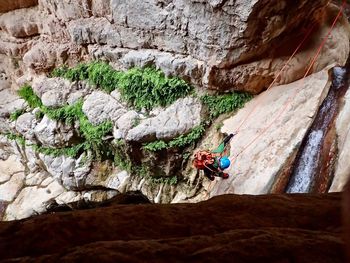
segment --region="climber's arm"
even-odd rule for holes
[[[225,147],[227,144],[232,138],[235,134],[228,134],[230,135],[226,136],[222,143],[213,151],[211,152],[215,153],[219,153],[220,154],[224,152],[225,148]]]

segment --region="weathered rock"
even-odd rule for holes
[[[122,171],[118,173],[109,177],[107,183],[106,182],[106,187],[117,190],[120,192],[126,192],[127,187],[130,182],[131,178],[127,171]]]
[[[120,205],[111,203],[108,207],[43,215],[19,222],[0,222],[0,230],[2,241],[0,245],[0,256],[4,261],[29,262],[62,262],[67,261],[84,262],[88,261],[97,262],[143,262],[147,261],[154,262],[295,262],[341,263],[346,261],[343,249],[344,245],[341,229],[341,194],[327,194],[325,195],[283,195],[261,196],[241,196],[229,195],[216,197],[208,201],[196,204],[152,205],[146,204]]]
[[[23,172],[19,172],[12,175],[9,181],[0,185],[0,200],[9,202],[13,200],[18,192],[21,190],[24,184],[24,180],[25,176]]]
[[[23,109],[26,104],[24,100],[21,99],[16,95],[8,89],[5,89],[0,91],[0,117],[7,117],[14,111],[19,109]]]
[[[330,190],[332,192],[338,192],[343,191],[346,184],[350,177],[350,143],[350,89],[345,96],[344,101],[344,105],[338,117],[336,124],[337,133],[338,137],[338,157],[336,165],[334,178]]]
[[[38,4],[38,0],[2,0],[0,3],[0,13],[2,13],[17,9],[21,8],[25,8],[37,5]]]
[[[83,110],[86,115],[91,123],[95,125],[101,124],[103,122],[108,120],[117,121],[121,116],[127,112],[120,103],[111,96],[103,92],[99,91],[94,91],[92,94],[88,95],[83,105]]]
[[[25,185],[28,186],[36,186],[40,185],[45,186],[49,185],[47,184],[46,183],[42,185],[42,184],[46,179],[51,178],[52,180],[49,182],[52,183],[53,181],[53,179],[47,173],[43,172],[37,172],[39,173],[31,174],[26,175],[25,180]]]
[[[123,115],[116,121],[116,125],[118,128],[118,134],[119,134],[121,138],[125,138],[129,130],[136,126],[137,126],[137,122],[139,119],[140,118],[138,113],[134,111],[129,111]],[[118,139],[117,137],[115,136],[116,139]]]
[[[53,157],[41,154],[40,153],[40,158],[44,163],[48,172],[50,173],[52,177],[61,182],[64,187],[68,189],[74,190],[83,188],[85,186],[85,182],[91,168],[90,167],[91,164],[89,162],[83,163],[82,159],[85,155],[80,156],[77,160],[69,157],[61,156],[57,157]]]
[[[24,168],[18,157],[15,155],[11,155],[5,160],[0,160],[0,184],[4,183],[10,180],[11,176],[17,174],[23,173],[24,169]]]
[[[37,139],[45,146],[59,147],[68,145],[70,141],[74,135],[74,131],[71,126],[66,125],[62,122],[49,119],[47,116],[44,116],[40,123],[35,127],[34,132]]]
[[[19,38],[32,37],[39,34],[38,17],[38,9],[34,8],[29,9],[22,9],[13,11],[0,16],[0,26],[3,30],[7,31],[9,35]]]
[[[36,186],[25,187],[18,195],[14,201],[7,207],[4,220],[12,220],[25,218],[33,215],[43,213],[50,202],[53,202],[55,198],[64,192],[65,190],[58,182],[54,181],[51,184],[44,188]]]
[[[190,97],[185,98],[177,100],[176,102],[167,108],[162,112],[158,116],[144,120],[142,120],[140,124],[128,132],[126,139],[130,141],[149,141],[157,139],[161,139],[168,140],[173,138],[181,134],[184,134],[190,131],[191,129],[200,124],[201,120],[201,115],[200,115],[202,107],[200,102],[198,99]]]
[[[24,136],[25,139],[33,141],[35,138],[34,128],[36,127],[37,123],[37,121],[35,115],[31,113],[25,113],[18,117],[18,118],[16,121],[16,126],[15,126],[17,131]]]
[[[234,132],[245,119],[245,121],[239,132],[231,142],[231,157],[234,159],[229,171],[231,175],[229,179],[223,180],[218,178],[210,187],[210,196],[226,193],[253,194],[264,194],[269,192],[279,172],[288,158],[300,144],[308,128],[312,123],[313,118],[320,104],[323,100],[328,91],[330,84],[328,81],[328,70],[323,70],[304,79],[288,85],[278,86],[263,93],[248,103],[245,108],[241,110],[233,117],[224,121],[223,132],[228,133]],[[247,117],[254,107],[257,107],[253,114]]]

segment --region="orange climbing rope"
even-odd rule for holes
[[[291,61],[305,42],[309,37],[315,26],[315,23],[307,32],[305,35],[305,36],[288,60],[284,65],[272,82],[266,90],[267,90],[271,89],[287,66]],[[260,103],[259,98],[260,100],[260,96],[256,101],[256,103],[253,108],[245,117],[236,130],[235,133],[238,133],[240,129],[249,117],[257,108]]]
[[[343,3],[335,19],[334,20],[332,25],[326,36],[321,43],[316,53],[306,71],[302,79],[303,82],[302,82],[301,86],[303,86],[304,80],[306,76],[307,76],[314,65],[316,61],[319,56],[321,51],[333,30],[337,22],[341,16],[347,0],[343,0]],[[265,129],[261,132],[249,143],[236,155],[235,156],[230,158],[232,160],[237,157],[241,154],[248,148],[271,127],[274,122],[282,115],[291,103],[296,94],[300,91],[300,89],[296,89],[296,91],[289,96],[282,110],[270,123]],[[253,112],[256,107],[253,108],[253,109],[248,115],[244,121],[245,123],[245,121],[249,115]],[[300,44],[296,50],[296,51],[300,48],[302,44],[301,45]],[[296,52],[294,52],[292,56],[294,56]],[[283,71],[284,67],[283,68],[280,72],[280,73]],[[273,87],[272,86],[271,84],[269,88]],[[239,127],[239,129],[242,125],[242,123]],[[302,43],[305,41],[303,39]],[[288,60],[290,61],[292,57]],[[276,77],[275,81],[278,78]],[[288,62],[287,62],[285,66],[286,66]]]

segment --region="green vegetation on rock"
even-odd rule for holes
[[[93,62],[88,64],[80,64],[73,68],[69,68],[65,66],[54,70],[51,75],[53,77],[62,77],[74,81],[86,80],[91,84],[108,92],[118,89],[121,94],[123,99],[131,106],[139,110],[143,109],[150,110],[157,106],[167,106],[179,99],[188,95],[193,91],[193,88],[182,79],[175,77],[166,77],[163,72],[152,67],[146,68],[133,68],[124,72],[115,70],[109,64],[102,62]]]
[[[14,121],[18,119],[19,117],[20,116],[25,113],[25,110],[23,109],[19,109],[15,110],[12,114],[11,112],[10,119],[12,121]]]
[[[194,144],[202,137],[205,132],[205,126],[206,125],[202,124],[194,128],[187,134],[180,135],[169,142],[168,143],[162,140],[154,141],[155,142],[146,143],[143,145],[143,149],[153,152],[165,149],[177,147],[177,148],[186,147]]]
[[[248,93],[240,92],[234,92],[232,93],[220,95],[205,95],[201,97],[202,102],[208,107],[210,114],[210,119],[215,118],[222,114],[231,112],[243,107],[245,103],[251,99],[252,99],[252,95]]]
[[[67,124],[73,125],[76,121],[79,125],[79,131],[84,140],[83,143],[70,147],[59,149],[40,147],[36,147],[37,150],[43,153],[56,156],[64,154],[71,157],[75,157],[84,151],[90,150],[93,154],[93,157],[99,160],[108,157],[111,153],[111,148],[108,143],[104,141],[104,137],[111,132],[113,127],[110,121],[103,122],[102,124],[96,126],[89,122],[89,121],[82,109],[83,103],[81,99],[72,105],[67,105],[57,108],[49,108],[43,105],[40,98],[35,94],[33,90],[29,85],[25,85],[17,92],[28,104],[32,108],[39,108],[41,113],[46,114],[51,119],[64,122]]]

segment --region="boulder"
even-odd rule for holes
[[[8,206],[6,210],[4,220],[16,220],[28,217],[45,212],[48,205],[53,202],[55,198],[64,192],[65,190],[58,182],[54,181],[46,187],[35,186],[31,186],[23,188],[14,201],[10,204]]]
[[[140,141],[140,142],[156,140],[168,140],[173,138],[179,135],[184,134],[190,131],[191,129],[200,124],[201,120],[201,111],[202,107],[200,102],[197,98],[188,97],[178,100],[155,117],[147,119],[141,121],[141,123],[134,128],[129,131],[126,137],[127,141]]]
[[[90,122],[95,125],[101,124],[103,122],[109,120],[114,121],[118,120],[121,116],[127,112],[120,103],[111,96],[101,91],[94,91],[93,93],[87,96],[84,102],[83,107],[83,111],[86,115]]]
[[[4,14],[0,16],[0,27],[7,32],[10,36],[18,38],[22,38],[31,37],[35,36],[39,34],[38,9],[36,8],[31,8],[29,9],[21,9],[17,10]]]
[[[0,13],[4,13],[9,11],[21,8],[25,8],[33,6],[35,6],[38,4],[38,0],[2,0],[0,3]]]
[[[67,189],[74,190],[84,188],[86,179],[91,169],[91,164],[88,162],[84,163],[82,159],[85,155],[84,154],[77,159],[72,158],[63,156],[56,157],[40,154],[40,158],[45,165],[48,172],[51,176],[57,180]]]
[[[67,146],[72,139],[74,135],[74,131],[72,127],[67,125],[62,122],[49,119],[46,115],[44,117],[36,127],[35,126],[34,132],[36,137],[38,141],[45,146],[58,147]]]
[[[35,115],[32,113],[25,113],[18,117],[17,121],[16,119],[16,123],[15,127],[17,131],[18,132],[22,135],[23,135],[25,139],[33,141],[34,139],[35,141],[35,134],[34,129],[36,126],[37,125],[37,121]]]
[[[11,202],[16,197],[17,193],[21,190],[24,185],[24,180],[25,176],[23,172],[19,172],[12,175],[9,181],[0,185],[0,201],[4,201]]]

